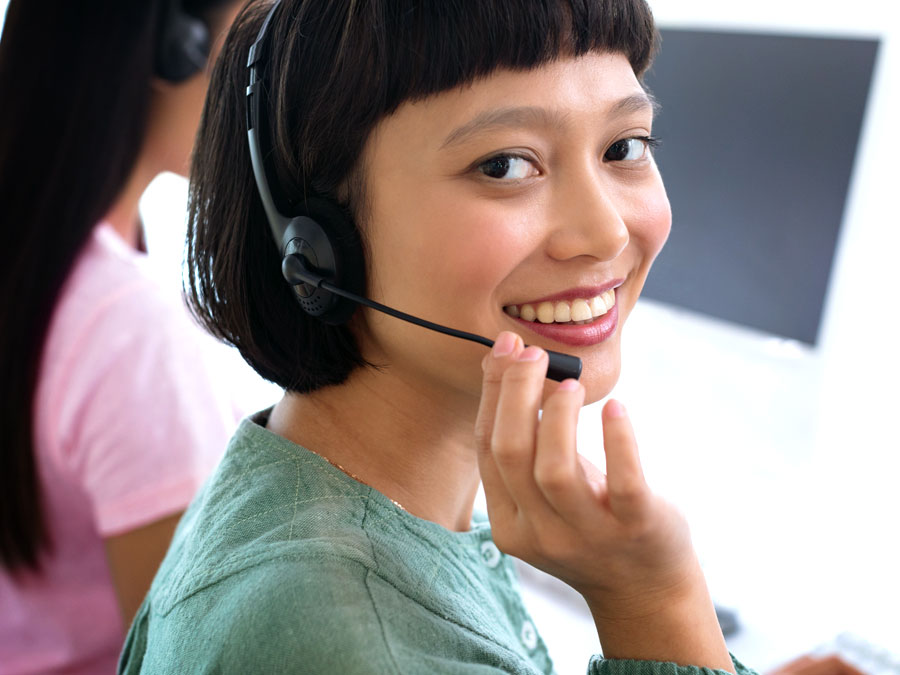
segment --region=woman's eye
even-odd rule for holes
[[[604,159],[608,161],[634,161],[644,159],[649,149],[656,146],[658,141],[650,137],[636,137],[619,140],[612,144],[604,155]]]
[[[530,161],[521,157],[510,155],[498,155],[483,162],[478,166],[478,170],[489,178],[503,180],[514,180],[527,178],[537,173],[536,169]]]

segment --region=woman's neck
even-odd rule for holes
[[[268,421],[268,429],[325,457],[359,480],[378,490],[416,516],[435,522],[451,530],[462,531],[469,529],[473,503],[479,482],[477,459],[473,442],[473,429],[477,402],[460,397],[455,406],[437,392],[425,391],[422,383],[411,384],[387,371],[362,368],[354,372],[347,383],[305,395],[287,394],[275,407]]]
[[[158,172],[150,166],[144,157],[139,157],[133,168],[125,185],[117,196],[115,201],[104,217],[105,222],[109,223],[125,242],[135,248],[139,248],[141,237],[141,229],[139,215],[139,200],[149,184]]]

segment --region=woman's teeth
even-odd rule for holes
[[[583,324],[588,323],[603,315],[615,305],[616,298],[614,290],[610,289],[602,294],[588,299],[576,299],[571,301],[543,302],[534,304],[511,305],[504,308],[505,313],[513,317],[528,321],[536,321],[547,324],[552,323],[566,323]]]

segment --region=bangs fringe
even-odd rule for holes
[[[302,193],[308,188],[329,195],[351,168],[333,153],[326,157],[303,151],[320,143],[324,133],[326,145],[358,149],[374,125],[402,104],[471,83],[499,69],[528,70],[563,56],[578,56],[595,51],[624,54],[639,79],[652,62],[658,37],[651,12],[644,0],[325,0],[309,1],[283,4],[294,10],[281,12],[273,27],[272,74],[282,95],[273,102],[277,134],[296,150],[279,159],[285,183]],[[291,177],[316,176],[312,184],[297,184]]]

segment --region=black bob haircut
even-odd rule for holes
[[[349,193],[342,204],[359,219],[364,216],[364,179],[355,172],[365,144],[375,125],[404,103],[470,83],[499,69],[528,70],[561,57],[597,52],[624,54],[639,79],[652,62],[658,39],[651,12],[644,0],[283,0],[268,29],[271,100],[262,104],[271,121],[273,153],[282,192],[298,199],[313,192],[340,203],[339,193]],[[305,393],[344,382],[353,369],[366,365],[350,327],[328,325],[303,313],[280,271],[281,255],[271,236],[252,172],[245,127],[248,52],[272,3],[250,1],[233,25],[214,71],[192,165],[189,211],[187,295],[195,315],[212,333],[237,347],[244,358],[260,375],[290,391]]]

